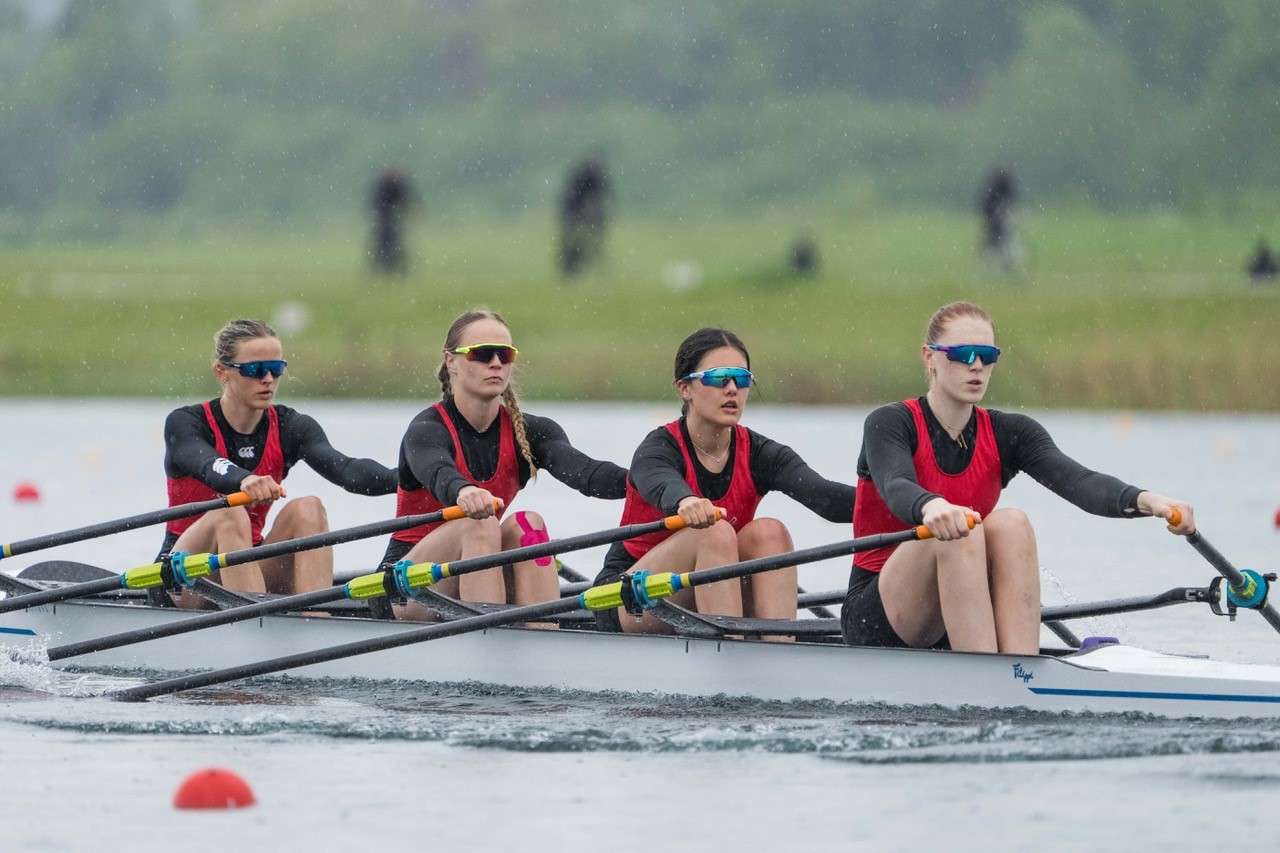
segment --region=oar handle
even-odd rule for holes
[[[933,538],[933,534],[924,525],[920,525],[915,528],[916,539],[923,540]],[[970,514],[966,514],[967,525],[969,530],[973,530],[976,526],[977,522],[974,516]]]

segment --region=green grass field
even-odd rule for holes
[[[1110,218],[1089,214],[1023,216],[1019,222],[1029,258],[1028,273],[1013,279],[985,274],[976,258],[977,222],[967,216],[893,214],[807,223],[821,248],[822,271],[810,280],[794,280],[783,270],[787,247],[799,232],[798,218],[780,213],[741,221],[621,221],[611,234],[605,267],[570,285],[560,282],[553,267],[553,222],[536,217],[467,226],[420,222],[409,238],[415,270],[403,279],[380,279],[367,273],[364,232],[357,227],[321,235],[207,238],[199,242],[0,250],[0,288],[8,313],[0,343],[0,393],[11,395],[145,395],[197,400],[216,390],[208,366],[213,331],[235,315],[275,319],[288,303],[304,306],[311,320],[301,331],[283,333],[291,375],[281,400],[310,396],[434,398],[434,371],[446,326],[460,311],[482,303],[504,314],[522,351],[519,378],[524,396],[537,399],[661,399],[670,394],[671,361],[679,340],[700,325],[724,325],[743,335],[761,379],[758,400],[869,405],[921,392],[923,377],[917,354],[924,322],[938,305],[959,297],[978,301],[997,319],[997,342],[1007,349],[987,400],[997,406],[1280,411],[1276,327],[1280,314],[1280,285],[1252,285],[1241,272],[1260,225],[1168,217]],[[671,263],[696,265],[701,282],[675,290],[663,279]],[[1260,231],[1280,235],[1273,221]]]

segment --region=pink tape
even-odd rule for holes
[[[516,523],[520,526],[522,533],[519,543],[522,548],[551,541],[546,528],[536,529],[529,523],[526,511],[520,511],[515,514]],[[552,555],[535,559],[536,565],[543,567],[551,565],[553,561]]]

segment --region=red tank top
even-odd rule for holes
[[[976,406],[977,428],[973,457],[964,471],[954,475],[943,472],[938,466],[920,402],[915,398],[904,401],[912,415],[917,437],[917,448],[912,458],[917,482],[925,490],[939,495],[954,504],[971,508],[984,517],[994,509],[1003,487],[1000,456],[987,410]],[[857,485],[853,524],[855,537],[906,530],[913,526],[897,518],[889,509],[871,480],[860,477]],[[879,572],[897,546],[893,546],[855,554],[854,565],[872,571]]]
[[[756,510],[762,498],[755,486],[750,470],[750,435],[747,429],[739,424],[734,426],[735,451],[730,484],[725,496],[714,504],[725,511],[725,517],[737,532],[754,519]],[[628,475],[625,501],[620,524],[624,526],[655,521],[665,517],[661,511],[646,502],[632,484]],[[695,466],[684,440],[679,421],[674,421],[663,427],[674,437],[683,457],[686,471],[685,481],[697,496],[703,497],[698,484]],[[663,530],[624,541],[624,547],[637,560],[673,533]]]
[[[432,406],[439,414],[453,441],[455,466],[462,476],[475,485],[486,490],[504,502],[504,509],[496,513],[500,519],[520,489],[516,444],[510,417],[505,407],[500,407],[499,456],[495,472],[489,480],[479,481],[472,474],[467,465],[456,428],[443,405],[438,403]],[[400,517],[434,512],[444,507],[426,487],[410,490],[398,488],[396,515]],[[420,526],[392,534],[392,539],[415,544],[445,521]]]
[[[255,475],[272,477],[277,483],[283,482],[285,469],[283,452],[280,444],[278,415],[274,406],[270,406],[266,411],[268,430],[262,457],[253,471]],[[220,494],[194,477],[187,476],[179,478],[167,478],[167,487],[170,506],[186,503],[216,499]],[[246,507],[251,522],[252,540],[255,545],[261,542],[266,518],[271,508],[271,502]],[[206,402],[203,406],[204,414],[214,436],[216,452],[225,460],[228,454],[226,442],[215,418],[210,403]],[[166,528],[171,534],[182,535],[201,515],[169,521]]]

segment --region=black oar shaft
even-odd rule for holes
[[[412,516],[401,517],[280,542],[216,556],[218,569],[262,559],[319,548],[406,529],[459,516],[460,512],[455,506],[444,510]],[[115,578],[70,585],[33,594],[16,596],[0,601],[0,614],[40,604],[71,599],[119,589],[124,584],[123,575]]]
[[[445,516],[443,510],[431,513],[400,517],[334,531],[329,531],[218,555],[218,563],[220,568],[321,548],[395,532],[441,521]]]
[[[1239,570],[1220,552],[1196,531],[1186,537],[1187,541],[1221,574],[1225,577],[1232,586],[1244,586],[1248,582]],[[1280,612],[1267,600],[1261,606],[1253,607],[1276,631],[1280,633]]]
[[[280,598],[220,611],[195,614],[190,617],[104,637],[50,647],[46,652],[51,662],[155,639],[167,637],[252,619],[256,617],[321,605],[346,598],[346,593],[343,587],[333,587],[284,598]]]
[[[246,503],[247,496],[241,492],[206,501],[183,504],[125,518],[100,523],[58,533],[44,535],[0,546],[0,557],[12,557],[58,546],[183,518]]]
[[[75,584],[71,587],[60,587],[9,597],[0,602],[0,614],[65,600],[76,597],[115,591],[122,589],[122,583],[119,575],[83,583]],[[67,594],[74,587],[75,593]]]
[[[531,621],[577,610],[581,606],[575,597],[486,614],[465,619],[410,629],[381,637],[219,670],[142,685],[117,692],[111,697],[123,701],[141,701],[155,697],[354,656],[381,651],[431,640],[527,620]]]
[[[524,621],[536,621],[580,609],[583,605],[580,596],[500,611],[404,631],[380,637],[239,666],[181,677],[125,689],[111,695],[121,701],[140,701],[159,696],[331,661]],[[899,532],[875,535],[824,546],[688,573],[682,576],[689,588],[718,581],[911,541],[927,534],[923,527]]]
[[[199,630],[248,620],[265,615],[303,609],[347,598],[346,586],[340,586],[211,613],[204,613],[161,625],[49,648],[49,660],[54,661],[160,638],[174,636]],[[662,530],[674,523],[671,518],[658,521],[609,529],[469,559],[449,564],[450,576],[454,576],[580,549]],[[424,516],[407,517],[395,520],[401,529],[439,520],[440,512]],[[365,531],[388,523],[380,523],[342,532]],[[261,559],[265,547],[253,550],[256,559]],[[290,540],[294,544],[318,537]]]

